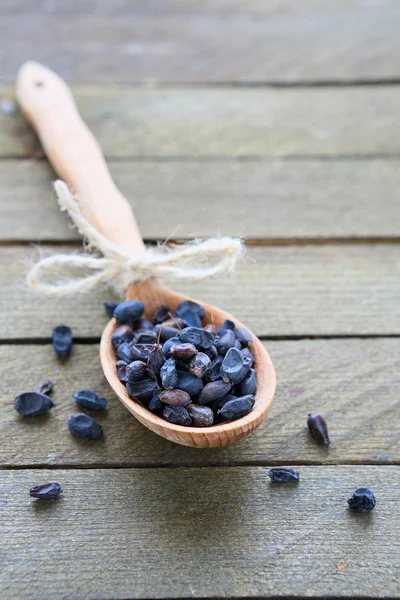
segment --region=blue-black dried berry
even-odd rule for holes
[[[159,387],[156,381],[152,379],[146,379],[136,382],[132,382],[128,381],[126,386],[128,393],[131,397],[136,399],[144,403],[148,403],[151,399],[154,391]]]
[[[163,343],[172,338],[174,338],[178,336],[180,331],[178,328],[165,326],[162,324],[160,325],[156,325],[154,329],[160,341]]]
[[[135,334],[134,340],[134,344],[153,344],[157,341],[158,337],[157,333],[154,331],[140,331]]]
[[[74,393],[73,397],[78,405],[83,408],[90,410],[104,410],[107,403],[105,399],[97,395],[94,391],[90,390],[81,390]]]
[[[249,363],[245,361],[243,355],[241,351],[235,348],[230,348],[226,354],[222,363],[221,368],[221,375],[223,380],[227,382],[229,381],[233,384],[237,384],[241,382],[247,373],[250,367]]]
[[[159,396],[160,400],[165,404],[172,406],[187,406],[190,402],[190,397],[188,393],[182,390],[176,389],[167,390],[169,389],[161,391]]]
[[[236,387],[236,391],[239,396],[252,395],[256,394],[257,387],[256,372],[254,369],[250,369],[244,378]]]
[[[192,424],[192,420],[188,412],[185,407],[181,406],[167,406],[163,412],[163,416],[165,420],[171,423],[185,426],[189,426]]]
[[[199,378],[203,378],[211,369],[211,362],[210,358],[206,354],[202,352],[198,352],[196,356],[194,356],[189,366],[189,372]]]
[[[139,361],[134,361],[129,364],[126,368],[126,373],[127,381],[134,382],[141,381],[150,378],[148,372],[146,363],[138,360]]]
[[[181,370],[177,370],[178,377],[174,388],[180,389],[187,392],[191,396],[197,396],[203,388],[203,384],[202,380],[198,378],[194,375],[190,373]]]
[[[161,323],[168,319],[170,315],[170,312],[168,306],[164,305],[160,305],[154,312],[152,316],[152,322],[156,325]]]
[[[196,313],[200,318],[202,321],[205,317],[206,313],[205,314],[205,309],[198,303],[191,300],[184,300],[178,304],[177,310],[176,312],[183,310],[188,309]]]
[[[115,310],[118,305],[118,302],[112,301],[108,301],[104,303],[104,305],[106,313],[109,317],[113,317],[114,313]]]
[[[170,353],[174,358],[184,360],[189,360],[196,355],[198,351],[194,345],[189,343],[179,343],[173,345],[170,350]]]
[[[71,416],[69,420],[68,425],[69,430],[74,436],[90,440],[95,440],[99,438],[102,434],[102,426],[98,423],[91,417],[83,413],[76,413]]]
[[[252,409],[254,405],[254,397],[250,395],[237,398],[233,399],[227,402],[218,410],[217,414],[225,421],[229,421],[236,420],[248,414]]]
[[[225,356],[227,352],[230,348],[234,347],[237,340],[235,334],[232,330],[228,329],[223,331],[220,336],[216,344],[216,348],[221,355]]]
[[[135,361],[137,360],[142,361],[147,363],[148,356],[153,346],[152,344],[131,344],[130,351],[131,361]]]
[[[162,385],[165,389],[174,389],[177,383],[178,377],[175,360],[173,358],[169,358],[163,365],[160,371],[160,374]]]
[[[190,404],[187,408],[188,413],[192,419],[192,425],[195,427],[208,427],[214,424],[214,415],[212,409],[207,406],[200,405],[194,404]]]
[[[34,498],[42,500],[48,500],[57,498],[62,491],[60,484],[55,482],[48,483],[32,487],[30,490],[29,495]]]
[[[238,327],[240,328],[235,328],[234,331],[236,337],[243,347],[247,347],[252,345],[253,341],[253,337],[249,331],[246,328],[242,327]]]
[[[116,352],[119,359],[124,361],[128,363],[130,363],[132,359],[131,348],[130,344],[126,342],[122,342],[117,348]]]
[[[207,383],[202,390],[198,398],[198,404],[207,404],[216,400],[220,399],[228,394],[232,387],[230,382],[223,382],[222,380],[218,380],[218,381]]]
[[[147,367],[150,372],[155,374],[159,374],[162,367],[166,360],[163,352],[162,345],[156,344],[152,346],[149,352],[147,362]]]
[[[33,392],[46,395],[52,392],[53,387],[53,383],[50,381],[45,381],[34,388]]]
[[[269,476],[273,482],[278,483],[286,483],[297,482],[299,479],[299,472],[295,471],[291,469],[281,468],[272,468],[269,472]]]
[[[163,353],[165,357],[169,358],[170,356],[170,351],[173,345],[179,344],[180,342],[179,337],[173,337],[169,339],[163,344]]]
[[[198,313],[189,308],[181,308],[176,311],[175,316],[180,318],[186,323],[186,327],[189,326],[194,327],[201,328],[202,324],[201,318]]]
[[[117,374],[118,378],[121,382],[125,383],[129,380],[126,373],[126,369],[128,365],[128,363],[122,360],[118,360],[116,363]]]
[[[15,410],[22,416],[38,416],[47,413],[54,405],[53,401],[47,395],[35,392],[26,392],[17,396],[14,401]]]
[[[134,322],[141,318],[144,313],[144,306],[142,302],[137,300],[130,300],[119,303],[115,309],[113,315],[116,319],[119,324],[125,324]]]
[[[128,343],[132,341],[134,336],[133,330],[130,326],[126,325],[121,326],[116,328],[113,333],[111,341],[114,348],[118,348],[120,344],[124,343]]]
[[[148,331],[154,331],[154,326],[149,320],[145,319],[142,318],[132,323],[132,329],[136,332],[143,331],[141,332]]]
[[[181,342],[193,344],[197,349],[204,350],[210,349],[213,345],[215,339],[213,334],[203,329],[194,327],[189,327],[182,330],[179,334],[179,338]]]
[[[161,391],[162,390],[158,389],[153,391],[152,397],[147,407],[150,411],[156,414],[160,413],[165,407],[165,404],[162,403],[159,396]]]
[[[376,499],[372,490],[368,488],[357,488],[353,493],[352,497],[347,501],[350,508],[355,511],[362,513],[371,511],[375,508],[376,504]]]
[[[241,350],[243,356],[245,360],[249,360],[249,363],[251,367],[253,367],[255,363],[255,357],[251,350],[247,347],[246,347]]]
[[[330,443],[328,432],[327,424],[323,416],[317,413],[309,413],[307,423],[311,436],[319,443],[325,445],[329,445]]]
[[[220,355],[219,355],[212,361],[209,373],[207,375],[207,380],[210,381],[215,381],[221,378],[221,375],[220,370],[223,359],[224,358]]]
[[[72,332],[70,327],[63,325],[61,325],[54,328],[52,334],[52,341],[53,347],[58,357],[66,357],[70,354],[72,347],[73,340],[72,336]]]
[[[222,326],[217,329],[217,335],[221,335],[223,331],[227,330],[231,330],[235,329],[235,325],[234,322],[228,319],[223,322]]]

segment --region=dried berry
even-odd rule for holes
[[[33,392],[46,395],[52,392],[53,387],[53,383],[50,381],[45,381],[39,385],[34,388]]]
[[[212,382],[217,380],[221,378],[220,368],[223,361],[223,356],[219,355],[212,361],[209,373],[207,375],[207,379]]]
[[[237,398],[233,399],[225,403],[216,413],[225,421],[229,421],[236,420],[248,414],[252,409],[254,405],[254,397],[250,395]]]
[[[128,363],[130,363],[132,359],[131,348],[130,344],[125,342],[122,342],[117,348],[116,352],[119,359],[124,361]]]
[[[297,482],[299,479],[299,472],[290,469],[282,468],[272,468],[269,472],[269,476],[273,482],[278,483],[286,483]]]
[[[218,381],[207,383],[202,390],[199,396],[198,401],[199,404],[207,404],[214,401],[227,395],[231,389],[231,383],[227,382],[223,382],[222,380],[218,380]]]
[[[165,362],[160,371],[161,382],[163,387],[167,389],[172,389],[176,386],[178,377],[175,360],[172,357]]]
[[[137,300],[130,300],[119,303],[114,311],[113,315],[116,319],[119,324],[124,324],[131,323],[141,318],[144,312],[144,306],[142,302]]]
[[[130,346],[130,351],[131,361],[139,360],[145,362],[147,362],[148,357],[151,350],[153,346],[152,344],[134,344]]]
[[[192,419],[192,425],[196,427],[208,427],[213,425],[214,419],[214,415],[212,409],[206,406],[199,405],[195,404],[190,404],[187,408],[188,413]]]
[[[179,311],[188,309],[196,313],[200,318],[202,320],[204,319],[206,315],[205,310],[200,304],[191,300],[185,300],[181,302],[178,305],[176,313]]]
[[[122,382],[127,382],[128,378],[126,373],[126,369],[128,365],[129,364],[122,360],[118,360],[116,364],[117,372],[118,379]]]
[[[188,412],[185,407],[181,406],[166,406],[163,412],[163,416],[165,420],[171,423],[185,426],[189,426],[192,424],[192,420]]]
[[[221,335],[223,331],[227,330],[231,330],[235,329],[235,324],[230,320],[228,319],[223,322],[222,326],[217,329],[217,335]]]
[[[97,395],[94,391],[88,390],[81,390],[73,394],[73,397],[78,405],[83,408],[90,410],[104,410],[107,404],[105,399]]]
[[[186,327],[188,326],[200,328],[202,324],[201,319],[198,313],[194,311],[189,308],[181,308],[176,311],[175,315],[180,318],[186,323]]]
[[[95,440],[99,438],[102,434],[102,426],[98,423],[91,417],[83,413],[76,413],[71,416],[69,420],[68,425],[69,430],[74,436],[91,440]]]
[[[161,323],[165,321],[169,317],[170,313],[169,308],[165,305],[160,305],[154,312],[152,318],[152,322],[156,325]]]
[[[152,379],[146,379],[136,382],[132,382],[128,381],[126,386],[128,393],[131,397],[136,399],[144,403],[146,403],[150,401],[152,397],[154,390],[156,390],[158,386],[157,382]]]
[[[142,331],[152,331],[154,330],[154,326],[149,320],[145,319],[142,318],[132,323],[132,327],[135,332]]]
[[[309,413],[307,423],[311,436],[319,443],[325,445],[329,445],[330,443],[328,432],[327,424],[323,416],[317,413]]]
[[[127,381],[134,382],[141,381],[149,378],[149,376],[146,363],[138,360],[139,361],[134,361],[129,364],[126,368],[126,373]]]
[[[162,323],[163,328],[164,327],[170,327],[180,330],[186,328],[189,324],[181,318],[177,317],[173,317],[169,319],[168,319]]]
[[[249,331],[245,328],[244,327],[234,328],[234,332],[236,336],[236,337],[243,347],[247,347],[252,345],[253,341],[253,337]]]
[[[362,513],[371,511],[375,508],[376,504],[376,499],[372,490],[368,488],[357,488],[353,493],[352,497],[347,501],[350,508],[355,511]]]
[[[113,317],[115,309],[118,305],[118,302],[112,301],[108,301],[104,303],[104,305],[106,313],[109,317]]]
[[[134,340],[134,344],[153,344],[157,341],[158,337],[157,333],[154,331],[140,331],[135,334]]]
[[[224,381],[228,382],[229,380],[232,384],[236,384],[243,380],[249,369],[249,365],[244,359],[243,355],[240,350],[234,348],[230,348],[226,354],[222,363],[221,368],[221,375]]]
[[[193,344],[196,348],[203,350],[210,349],[214,342],[214,337],[211,333],[200,328],[193,327],[189,327],[182,330],[179,334],[179,338],[181,342]]]
[[[251,350],[247,347],[246,347],[241,350],[243,356],[245,360],[248,359],[249,361],[250,366],[253,367],[255,363],[255,357]]]
[[[256,372],[254,369],[250,369],[242,381],[238,385],[237,383],[236,389],[238,396],[255,395],[257,389]]]
[[[47,395],[35,392],[26,392],[17,396],[14,401],[15,410],[22,416],[38,416],[47,413],[54,405],[53,401]]]
[[[147,407],[151,412],[155,413],[159,413],[163,410],[165,406],[161,401],[159,397],[160,395],[161,390],[158,389],[153,391],[153,394],[151,399]]]
[[[203,352],[199,352],[192,360],[189,367],[189,372],[199,378],[203,378],[211,369],[211,361],[209,357]]]
[[[71,351],[73,339],[71,329],[67,326],[61,325],[54,328],[52,334],[52,343],[57,356],[62,357],[68,357]]]
[[[174,406],[187,406],[190,402],[190,397],[188,393],[184,391],[177,389],[173,389],[169,390],[164,390],[160,393],[159,397],[162,403]]]
[[[195,396],[199,394],[203,387],[203,383],[201,379],[198,378],[194,375],[188,372],[178,370],[177,372],[178,376],[175,388],[180,389],[187,392],[191,396]]]
[[[156,325],[154,330],[159,338],[161,342],[165,342],[170,339],[174,337],[178,337],[180,330],[177,328],[171,327],[167,327],[162,324],[160,325]]]
[[[165,357],[169,358],[170,356],[170,351],[173,345],[179,344],[180,342],[179,338],[177,337],[172,337],[163,344],[163,353]]]
[[[147,362],[147,367],[149,371],[155,374],[159,374],[161,368],[165,362],[165,358],[162,346],[158,344],[152,346],[149,352]]]
[[[114,330],[111,341],[114,348],[118,348],[119,345],[123,343],[129,343],[133,339],[134,335],[133,331],[131,327],[127,325],[122,325]]]
[[[31,497],[36,498],[42,500],[49,500],[57,498],[62,491],[60,484],[55,482],[48,483],[37,486],[31,488],[29,494]]]
[[[170,355],[177,359],[183,359],[183,360],[192,358],[197,353],[197,349],[193,344],[187,343],[179,343],[173,345],[170,350]]]
[[[234,347],[237,340],[235,334],[232,330],[228,329],[223,331],[220,336],[217,342],[216,347],[219,353],[224,356],[230,348]]]

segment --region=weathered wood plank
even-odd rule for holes
[[[2,80],[13,80],[16,70],[27,57],[34,57],[61,71],[64,77],[83,82],[147,81],[186,82],[223,81],[276,81],[280,82],[391,79],[400,76],[400,50],[397,26],[400,17],[398,1],[360,2],[353,0],[325,0],[322,4],[307,0],[277,0],[267,2],[227,0],[216,2],[170,0],[162,2],[137,1],[132,4],[118,0],[93,0],[80,3],[2,0],[0,11],[0,25],[1,53],[0,70]]]
[[[238,268],[236,278],[212,279],[196,283],[171,282],[177,290],[223,308],[245,323],[259,336],[364,334],[395,334],[400,332],[400,246],[394,244],[384,245],[346,245],[249,247],[245,260]],[[61,298],[34,296],[26,289],[24,279],[28,269],[38,255],[37,250],[21,246],[2,246],[0,250],[0,283],[3,307],[0,313],[0,328],[2,339],[49,338],[52,327],[63,322],[72,326],[75,336],[86,337],[100,336],[106,321],[102,301],[112,298],[111,292],[103,289],[86,294]],[[46,247],[47,252],[72,252],[71,247]]]
[[[10,599],[139,598],[300,597],[400,598],[399,548],[397,510],[400,499],[400,469],[396,467],[301,467],[301,484],[283,487],[270,483],[267,468],[68,470],[53,471],[29,470],[0,472],[2,493],[0,497],[0,543],[2,551],[0,589],[2,597]],[[356,486],[369,485],[374,491],[379,502],[372,514],[351,514],[346,501]],[[55,479],[63,486],[63,495],[55,502],[37,503],[27,497],[30,486]]]
[[[149,432],[132,417],[112,393],[101,371],[97,345],[77,345],[68,363],[59,363],[51,346],[0,346],[1,403],[11,402],[17,394],[31,389],[46,379],[53,381],[55,406],[47,418],[25,419],[18,416],[12,405],[3,404],[0,413],[0,466],[46,465],[69,466],[107,465],[112,466],[250,464],[315,463],[319,464],[364,463],[400,463],[399,351],[400,339],[378,339],[373,340],[337,340],[270,342],[266,344],[274,362],[278,379],[277,393],[267,420],[250,436],[239,443],[210,451],[178,446]],[[96,443],[75,440],[66,429],[69,416],[78,409],[71,395],[75,390],[92,388],[108,399],[108,411],[94,415],[104,427],[104,438]],[[306,424],[308,412],[319,411],[327,417],[332,443],[328,450],[317,445],[308,435]]]
[[[289,156],[399,154],[400,141],[392,124],[397,122],[400,99],[400,86],[334,88],[273,89],[253,88],[175,88],[148,89],[123,87],[78,87],[73,89],[84,119],[93,130],[107,157],[216,157]],[[19,112],[11,115],[0,115],[0,156],[30,157],[38,149],[38,143]]]
[[[175,230],[175,237],[184,238],[195,236],[205,237],[215,235],[243,235],[250,240],[298,238],[391,237],[399,235],[400,209],[400,160],[359,160],[337,161],[311,160],[288,161],[277,159],[272,161],[172,162],[157,161],[141,162],[110,162],[110,169],[118,185],[130,201],[137,217],[142,234],[147,239],[164,239]],[[79,239],[79,234],[71,228],[66,215],[60,212],[51,189],[51,182],[55,176],[45,161],[0,161],[0,241],[66,241]]]

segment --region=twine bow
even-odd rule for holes
[[[234,271],[237,260],[244,254],[244,247],[241,239],[225,237],[197,240],[173,248],[162,245],[155,247],[147,247],[144,255],[136,256],[131,254],[123,248],[111,242],[90,224],[82,213],[79,205],[64,182],[58,179],[54,185],[61,211],[67,211],[77,229],[86,240],[86,249],[96,249],[102,253],[103,257],[84,254],[53,255],[43,258],[32,267],[27,277],[28,285],[34,290],[46,294],[64,294],[87,291],[102,283],[111,283],[121,291],[126,289],[130,283],[153,276],[170,277],[192,281],[218,276],[227,271]],[[208,266],[209,259],[216,259],[215,264]],[[77,278],[72,274],[85,273]],[[67,275],[67,279],[60,278],[60,274]]]

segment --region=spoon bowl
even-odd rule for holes
[[[138,257],[146,251],[131,208],[112,180],[99,145],[80,117],[70,90],[62,79],[52,71],[39,63],[29,61],[22,66],[18,74],[16,91],[19,103],[25,115],[33,126],[54,169],[76,195],[88,221],[110,240]],[[126,408],[144,425],[164,438],[183,445],[197,447],[218,447],[227,445],[248,435],[263,421],[272,402],[276,384],[273,364],[264,346],[253,333],[252,351],[256,357],[257,387],[254,407],[250,413],[235,421],[202,428],[181,426],[170,423],[152,413],[138,401],[131,398],[117,376],[115,351],[111,343],[112,334],[117,325],[113,318],[105,328],[101,339],[100,354],[103,370],[110,385]],[[190,298],[170,290],[154,276],[146,280],[131,284],[127,289],[126,300],[136,299],[142,301],[145,307],[145,317],[150,318],[155,309],[162,304],[167,305],[173,314],[180,302]],[[217,328],[227,319],[233,320],[237,327],[244,326],[232,316],[218,308],[195,300],[204,306],[206,314],[203,324],[213,323]]]

